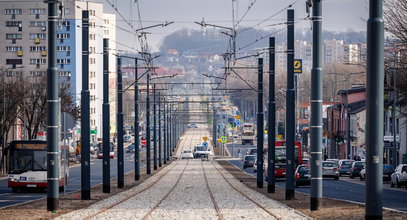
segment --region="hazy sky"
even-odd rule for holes
[[[151,48],[157,50],[163,37],[177,30],[184,28],[189,28],[200,29],[199,25],[192,23],[195,21],[201,21],[203,17],[206,22],[219,25],[232,27],[232,0],[138,0],[140,8],[143,27],[161,23],[165,21],[175,21],[175,23],[163,28],[157,27],[146,31],[152,33],[148,35],[148,41]],[[362,31],[366,30],[366,22],[368,15],[368,0],[323,0],[323,30],[341,31],[352,30]],[[295,19],[306,18],[305,4],[306,0],[234,0],[238,2],[237,18],[234,20],[239,20],[246,11],[250,3],[255,2],[251,9],[240,23],[239,27],[252,26],[280,11],[289,5],[295,3],[292,7],[295,11]],[[117,8],[127,20],[134,20],[135,27],[139,28],[137,7],[134,0],[109,0],[117,5]],[[118,29],[117,36],[117,40],[122,43],[130,44],[135,47],[138,47],[137,38]],[[257,27],[267,29],[272,28],[269,25],[283,22],[286,18],[286,9],[284,11]],[[105,12],[114,13],[112,7],[108,4],[106,0],[95,0],[104,3]],[[310,27],[310,21],[300,21],[295,27]],[[121,21],[121,17],[117,16],[119,26],[130,30],[130,26]],[[274,28],[280,28],[284,26],[273,26]]]

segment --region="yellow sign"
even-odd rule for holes
[[[278,135],[278,140],[282,140],[283,136],[284,135]]]
[[[297,69],[301,67],[301,65],[300,61],[296,60],[295,62],[294,60],[294,68],[298,68]]]
[[[208,138],[209,137],[202,137],[203,141],[206,142]]]
[[[302,73],[302,59],[295,59],[294,62],[294,73]]]
[[[238,120],[240,120],[241,116],[240,115],[236,115],[235,118]]]
[[[226,143],[227,141],[227,137],[223,136],[220,138],[220,142],[222,143]]]

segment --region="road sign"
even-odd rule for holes
[[[208,138],[209,137],[202,137],[203,141],[206,142]]]
[[[97,130],[90,130],[90,134],[97,134]]]
[[[207,142],[203,142],[202,146],[203,145],[205,147],[209,146],[208,145],[208,143]]]
[[[235,118],[238,120],[240,120],[241,116],[240,115],[236,115]]]
[[[277,138],[278,140],[282,140],[283,136],[284,135],[278,135]]]
[[[298,74],[302,73],[302,59],[295,59],[294,62],[294,73],[300,73]]]
[[[394,136],[384,136],[384,141],[387,142],[393,142],[394,140]],[[396,136],[396,140],[398,143],[400,139],[399,136]]]
[[[223,136],[220,138],[220,142],[222,143],[226,143],[227,141],[227,137]]]
[[[239,126],[241,124],[240,120],[239,120],[235,122],[236,126]]]

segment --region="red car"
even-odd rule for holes
[[[286,171],[285,164],[276,164],[275,167],[275,177],[278,178],[285,178],[286,174]]]

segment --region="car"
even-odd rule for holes
[[[246,169],[248,167],[253,167],[257,157],[256,155],[247,155],[244,157],[243,164],[243,169]]]
[[[285,164],[279,163],[280,164],[275,164],[275,178],[285,178],[286,174],[286,169]]]
[[[302,161],[302,165],[306,165],[309,166],[309,159],[307,159],[303,158]]]
[[[103,159],[103,142],[100,142],[98,145],[98,151],[97,155],[98,159]],[[110,147],[109,158],[113,159],[115,155],[114,148],[115,150],[115,146],[113,142],[110,142]]]
[[[124,136],[123,137],[123,141],[126,142],[131,142],[131,136],[130,135],[126,135]]]
[[[135,146],[136,145],[132,144],[128,146],[126,150],[126,153],[131,153],[135,152]]]
[[[194,148],[193,157],[195,158],[199,158],[203,157],[204,158],[208,158],[212,153],[210,149],[209,148],[202,145],[196,145]]]
[[[191,150],[184,150],[181,155],[181,158],[184,159],[193,159],[194,157],[194,156]]]
[[[407,183],[407,164],[401,164],[397,166],[394,173],[391,176],[391,187],[392,187],[396,186],[399,187]]]
[[[393,169],[392,165],[388,164],[383,164],[383,178],[384,182],[386,180],[390,180],[391,178],[392,173],[394,173],[394,169]],[[360,181],[362,181],[366,179],[366,165],[360,172]]]
[[[249,148],[246,154],[247,155],[257,155],[257,148]]]
[[[190,124],[186,127],[189,128],[198,128],[198,125],[194,123]]]
[[[339,167],[339,159],[328,159],[325,161],[334,162],[337,164],[335,165]]]
[[[300,186],[306,185],[310,185],[310,179],[311,175],[310,174],[310,170],[308,166],[303,165],[299,165],[295,171],[295,186],[296,188]]]
[[[335,181],[339,179],[339,169],[337,165],[334,161],[323,161],[322,164],[322,176],[325,177],[333,177]]]
[[[365,162],[360,161],[356,161],[354,162],[353,163],[351,169],[350,167],[350,172],[349,177],[352,179],[358,176],[360,176],[360,173],[363,168],[364,168],[365,164]]]
[[[343,160],[339,160],[338,164],[339,168],[339,175],[341,176],[345,174],[350,174],[350,169],[352,166],[353,162],[355,162],[354,160],[346,159],[341,159]]]

